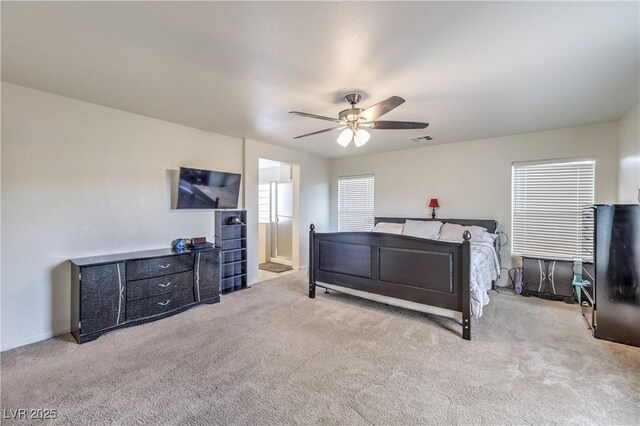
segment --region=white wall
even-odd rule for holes
[[[68,332],[70,320],[70,277],[69,258],[165,247],[175,238],[202,235],[212,240],[214,231],[214,215],[212,211],[176,211],[170,209],[169,170],[184,166],[235,172],[242,172],[242,140],[195,129],[9,84],[2,83],[2,178],[1,245],[3,254],[1,275],[2,335],[2,350]]]
[[[329,185],[329,160],[306,153],[251,140],[245,140],[245,203],[248,213],[248,241],[258,241],[258,183],[259,179],[258,162],[261,158],[293,164],[294,198],[294,217],[299,217],[298,224],[294,219],[293,263],[294,267],[306,267],[308,263],[308,228],[311,222],[321,229],[328,229],[330,224]],[[248,263],[249,267],[248,276],[249,283],[254,283],[258,281],[258,248],[256,244],[248,246]]]
[[[292,167],[288,164],[281,164],[277,166],[265,167],[260,168],[259,175],[259,181],[262,185],[264,183],[277,182],[290,182],[292,179]]]
[[[339,176],[366,174],[375,174],[375,216],[426,217],[431,213],[425,206],[430,198],[438,198],[441,207],[437,212],[439,217],[454,218],[497,219],[504,231],[510,234],[511,224],[511,166],[513,162],[523,161],[592,156],[596,158],[596,202],[615,202],[617,197],[618,162],[617,149],[617,123],[607,123],[594,125],[451,144],[435,145],[415,149],[336,159],[331,162],[331,228],[337,230],[337,180]],[[510,265],[510,255],[508,246],[503,249],[503,265]],[[369,143],[376,143],[374,135]]]
[[[259,169],[259,183],[267,183],[280,180],[280,166],[273,166],[271,167],[264,167]]]
[[[258,262],[262,263],[270,261],[271,255],[271,233],[272,223],[259,223],[258,240]]]
[[[640,104],[636,104],[619,122],[619,182],[618,203],[638,203],[638,192],[640,189]]]

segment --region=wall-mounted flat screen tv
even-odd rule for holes
[[[241,179],[240,174],[181,167],[180,169],[176,209],[237,209]]]

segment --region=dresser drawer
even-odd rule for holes
[[[180,255],[131,261],[127,262],[127,280],[137,280],[168,275],[191,270],[193,269],[193,258],[191,254]]]
[[[194,302],[193,288],[189,288],[170,293],[133,301],[127,303],[127,320],[133,320],[152,316],[171,311]]]
[[[167,275],[143,280],[129,281],[127,287],[127,302],[135,300],[143,299],[155,296],[166,294],[193,287],[193,271],[186,271],[177,274]]]

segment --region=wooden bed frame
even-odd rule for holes
[[[338,291],[396,306],[449,317],[461,320],[463,338],[467,340],[471,338],[470,273],[470,236],[467,232],[462,243],[438,241],[388,233],[362,232],[316,233],[312,223],[309,234],[309,298],[315,298],[316,286]],[[434,220],[466,226],[474,225],[481,226],[493,233],[497,228],[497,222],[492,220],[440,219],[412,219],[379,217],[374,222],[403,223],[407,220],[430,221]]]

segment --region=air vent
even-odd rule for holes
[[[423,136],[415,138],[410,139],[411,141],[416,143],[421,142],[425,142],[434,140],[433,139],[431,136],[427,135],[425,136]]]

